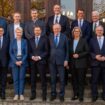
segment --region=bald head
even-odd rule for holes
[[[92,20],[93,22],[97,22],[99,19],[99,12],[97,11],[92,11]]]

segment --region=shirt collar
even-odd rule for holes
[[[100,36],[97,36],[98,40],[100,38],[104,39],[104,36],[98,37]]]
[[[1,36],[0,39],[3,39],[3,36]]]

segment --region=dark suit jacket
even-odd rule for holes
[[[90,23],[88,21],[84,20],[83,23],[81,30],[82,30],[82,38],[84,38],[88,41],[89,41],[91,36],[91,32]],[[73,28],[77,26],[78,26],[78,20],[74,20],[71,25],[71,33],[72,33]]]
[[[10,67],[14,67],[16,65],[16,61],[18,61],[17,58],[17,40],[15,39],[10,43],[10,47],[9,52],[11,60],[10,61]],[[23,40],[22,38],[21,43],[22,57],[21,61],[24,63],[21,65],[28,66],[27,60],[28,52],[28,47],[27,42],[24,38]]]
[[[2,47],[0,51],[0,55],[1,65],[0,66],[7,67],[8,66],[9,56],[9,41],[5,35],[3,37],[3,43]]]
[[[12,41],[13,40],[15,35],[14,34],[14,23],[12,23],[8,25],[7,29],[7,33],[10,41]],[[24,34],[24,24],[22,23],[20,23],[20,25],[23,29],[23,37],[22,35],[23,39],[25,37]]]
[[[42,29],[42,35],[45,35],[46,33],[46,27],[45,22],[39,19],[38,20],[37,19],[35,23],[31,20],[25,23],[25,36],[28,40],[31,39],[34,35],[34,27],[36,26],[40,26]]]
[[[50,55],[49,59],[50,63],[56,64],[55,63],[58,65],[64,65],[64,61],[68,61],[69,59],[69,52],[68,54],[69,49],[68,44],[68,40],[66,36],[67,35],[61,34],[60,33],[60,38],[59,43],[57,47],[56,46],[54,42],[54,35],[52,34],[51,33],[49,37],[50,49]]]
[[[0,17],[0,27],[1,25],[4,29],[4,35],[8,36],[7,35],[7,24],[6,20],[2,17]]]
[[[101,65],[103,67],[105,67],[105,61],[103,62],[96,60],[96,55],[101,54],[99,55],[105,56],[105,37],[104,39],[103,46],[101,50],[100,50],[98,42],[97,37],[93,37],[90,41],[90,48],[91,60],[92,58],[91,62],[91,66],[95,67]]]
[[[61,15],[60,22],[59,23],[61,26],[61,33],[65,34],[68,38],[70,34],[70,26],[68,18],[65,16]],[[47,34],[50,35],[48,34],[53,33],[52,27],[54,23],[53,24],[54,20],[54,15],[48,18],[47,27]]]
[[[86,68],[87,66],[87,59],[89,52],[89,48],[86,40],[82,38],[81,37],[77,45],[75,52],[73,50],[73,39],[70,43],[70,61],[72,68],[74,66],[76,68]],[[74,57],[73,59],[73,54],[79,54],[79,58],[75,59]]]
[[[91,22],[91,38],[95,36],[96,36],[94,31],[93,30],[93,22]],[[105,35],[105,23],[104,23],[101,21],[99,21],[99,25],[103,26],[104,30],[104,37]]]
[[[40,56],[41,58],[40,62],[39,60],[38,62],[42,64],[46,64],[48,62],[46,62],[48,57],[49,49],[48,40],[47,36],[43,35],[42,34],[39,40],[38,46],[36,47],[35,41],[35,37],[34,37],[29,40],[29,54],[31,61],[32,64],[34,64],[34,62],[31,58],[33,57],[31,56]]]

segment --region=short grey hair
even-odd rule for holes
[[[23,28],[21,27],[17,27],[15,31],[20,30],[23,34]]]
[[[98,16],[101,14],[97,11],[92,11],[92,16],[94,14]]]

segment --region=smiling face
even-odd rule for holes
[[[61,26],[59,24],[55,24],[54,26],[53,24],[53,31],[54,35],[55,35],[59,34],[61,30]]]
[[[59,15],[61,12],[61,7],[58,5],[54,5],[53,10],[55,15]]]
[[[73,34],[74,39],[76,39],[80,37],[81,33],[81,31],[79,27],[75,27],[73,30],[72,34]]]
[[[103,36],[104,30],[102,26],[98,26],[97,28],[96,26],[96,34],[98,37]]]
[[[84,19],[84,11],[82,10],[78,10],[77,14],[77,18],[81,20],[82,19]]]
[[[16,23],[20,22],[21,18],[21,17],[20,13],[14,13],[13,18],[15,23]]]
[[[93,22],[97,22],[99,19],[99,13],[97,11],[93,11],[92,14],[92,20]]]

